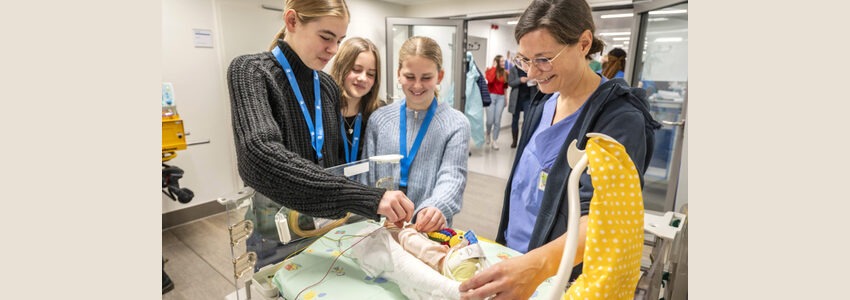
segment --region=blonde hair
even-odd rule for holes
[[[367,94],[363,96],[360,102],[360,109],[366,118],[380,106],[377,98],[379,93],[380,85],[381,67],[380,56],[376,46],[368,39],[357,37],[352,37],[344,42],[340,47],[336,55],[330,74],[335,81],[342,89],[342,95],[339,109],[343,110],[347,108],[348,101],[351,97],[345,89],[344,84],[345,79],[352,69],[358,56],[362,53],[371,52],[375,58],[375,65],[376,71],[374,83],[371,89]]]
[[[331,16],[349,19],[349,11],[345,0],[314,0],[310,1],[300,0],[285,0],[284,14],[291,9],[295,11],[297,20],[302,23],[308,23],[320,17]],[[278,40],[285,36],[286,28],[285,23],[280,30],[275,36],[268,49],[271,50],[277,45]]]
[[[403,62],[409,58],[415,56],[419,56],[431,60],[436,64],[438,72],[442,71],[442,52],[440,47],[436,41],[428,37],[420,36],[414,36],[404,42],[399,51],[398,71],[401,70]],[[438,93],[435,89],[435,97],[439,97]]]

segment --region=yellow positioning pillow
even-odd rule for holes
[[[588,173],[590,174],[594,191],[590,206],[587,239],[583,256],[583,272],[564,295],[563,299],[633,299],[637,283],[641,274],[640,267],[644,238],[644,209],[639,176],[634,164],[622,145],[616,142],[599,137],[593,137],[588,140],[585,152],[588,157]]]

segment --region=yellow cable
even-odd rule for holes
[[[312,230],[301,230],[301,229],[298,223],[298,217],[301,214],[294,210],[289,210],[289,226],[292,231],[299,236],[304,237],[310,237],[322,235],[326,233],[332,229],[337,227],[343,224],[348,220],[352,213],[347,213],[345,217],[334,221],[321,228],[319,228]]]
[[[162,162],[168,161],[176,157],[177,155],[176,151],[170,151],[166,152],[163,152],[162,155]]]

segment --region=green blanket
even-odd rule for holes
[[[340,256],[341,252],[363,237],[353,236],[366,226],[368,221],[364,221],[338,227],[330,231],[299,254],[278,264],[280,268],[274,275],[273,282],[285,299],[295,299],[297,294],[299,299],[309,300],[316,299],[407,299],[400,291],[397,285],[381,277],[373,278],[361,271],[357,264],[350,256],[350,249]],[[520,253],[501,245],[482,241],[481,245],[487,257],[489,263],[494,264],[508,258],[521,255]],[[534,299],[542,295],[550,286],[549,278],[537,288],[531,299]]]

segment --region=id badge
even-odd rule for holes
[[[547,181],[548,175],[548,174],[547,170],[541,170],[540,174],[539,175],[538,186],[538,190],[543,191],[545,191],[545,186]]]

